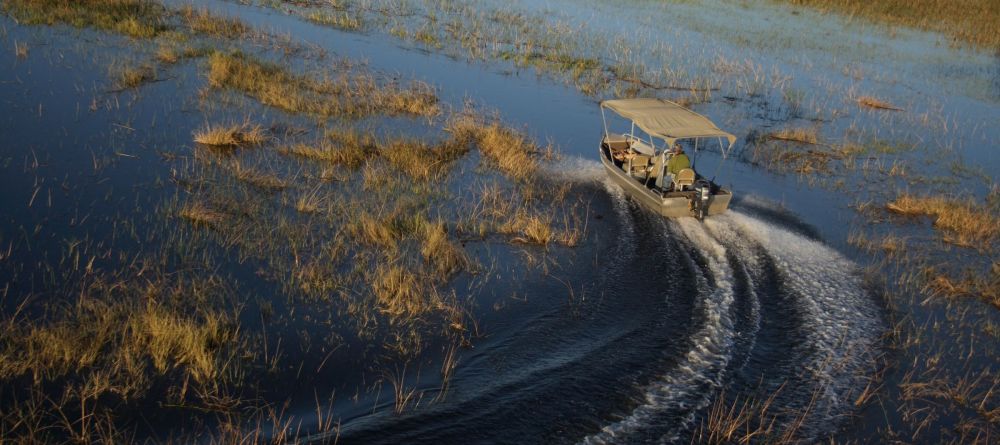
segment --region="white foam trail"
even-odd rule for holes
[[[760,282],[763,274],[762,262],[752,243],[734,229],[732,225],[713,217],[705,218],[705,225],[718,240],[729,246],[739,260],[741,270],[752,283]],[[761,305],[756,286],[752,285],[748,288],[750,304],[750,316],[753,321],[752,329],[741,336],[749,337],[749,341],[746,346],[746,350],[752,350],[756,343],[756,338],[761,325],[760,309]],[[751,357],[748,353],[740,365],[744,366]]]
[[[706,384],[716,389],[721,383],[722,375],[730,357],[733,340],[733,323],[730,313],[733,300],[733,274],[726,257],[726,249],[709,235],[702,225],[693,219],[683,218],[676,222],[687,238],[703,251],[715,281],[715,288],[710,290],[704,277],[698,277],[705,297],[701,302],[706,319],[700,330],[692,335],[694,344],[679,365],[643,391],[645,401],[626,418],[605,427],[599,432],[583,439],[582,443],[589,444],[613,443],[648,424],[650,420],[665,411],[679,409],[688,413],[684,423],[678,426],[678,431],[694,420],[695,413],[710,402],[711,391],[707,391],[690,405],[685,405],[692,397],[691,391],[703,389]]]
[[[573,182],[600,182],[608,177],[601,162],[590,159],[573,156],[567,156],[560,159],[555,162],[543,164],[543,168],[547,176]]]
[[[866,353],[875,349],[878,331],[877,309],[864,290],[855,264],[821,243],[734,211],[725,214],[706,219],[704,226],[691,219],[680,219],[677,223],[686,237],[702,251],[716,280],[716,287],[703,302],[709,318],[701,330],[693,335],[695,345],[676,368],[645,390],[645,401],[627,417],[603,428],[600,432],[584,439],[583,443],[593,444],[614,443],[627,438],[630,433],[640,430],[660,413],[679,408],[685,409],[689,414],[683,423],[673,430],[673,437],[663,436],[664,441],[676,440],[698,412],[710,403],[711,391],[705,391],[704,397],[691,402],[691,392],[707,385],[718,388],[731,355],[733,325],[730,315],[733,298],[733,273],[726,258],[726,244],[734,251],[747,273],[758,279],[764,273],[756,246],[765,250],[783,277],[786,290],[792,292],[807,324],[807,338],[802,339],[803,350],[812,351],[803,366],[820,390],[813,406],[811,419],[803,430],[829,427],[828,420],[849,408],[846,396],[861,383],[862,370],[871,365]],[[759,300],[753,295],[753,314],[759,330]],[[686,400],[692,406],[681,406]]]
[[[794,300],[804,314],[803,319],[809,322],[808,338],[802,339],[807,350],[815,351],[803,366],[810,373],[821,389],[814,411],[822,420],[828,420],[848,407],[849,401],[843,399],[859,384],[862,373],[858,372],[871,365],[866,353],[875,349],[878,335],[878,309],[865,292],[856,265],[835,251],[821,243],[736,212],[728,212],[712,224],[733,226],[740,232],[753,239],[768,252],[785,278],[785,286],[799,297]]]

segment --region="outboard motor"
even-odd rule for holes
[[[692,199],[692,209],[696,218],[702,221],[707,214],[709,205],[709,201],[712,193],[712,186],[710,182],[703,180],[698,180],[695,185],[696,195]]]

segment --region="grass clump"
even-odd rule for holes
[[[363,22],[360,16],[353,16],[345,11],[332,12],[324,11],[315,11],[305,16],[307,19],[313,22],[348,31],[357,31],[363,29]]]
[[[208,125],[204,128],[194,132],[194,141],[199,144],[211,146],[224,147],[250,146],[263,144],[270,140],[270,136],[267,130],[260,125],[245,123],[240,124],[228,125]]]
[[[180,15],[188,29],[196,33],[216,37],[228,39],[234,39],[246,36],[251,34],[252,29],[240,20],[235,18],[217,16],[210,13],[207,8],[196,8],[190,5],[186,5],[180,11]]]
[[[934,226],[945,233],[945,241],[954,244],[967,247],[984,247],[994,243],[1000,236],[1000,218],[994,210],[984,206],[980,206],[972,201],[946,196],[918,196],[908,193],[904,193],[886,205],[887,209],[895,213],[906,215],[922,215],[934,218]]]
[[[339,165],[354,169],[360,166],[377,153],[378,149],[378,144],[372,135],[355,130],[331,130],[326,133],[325,137],[311,144],[299,143],[282,148],[278,151],[285,154],[315,161]]]
[[[538,214],[533,214],[523,211],[518,211],[513,217],[500,226],[499,232],[516,235],[513,241],[530,244],[547,245],[554,240],[556,236],[556,231],[552,228],[551,218]]]
[[[421,315],[438,306],[437,298],[422,285],[422,280],[420,275],[399,264],[380,264],[374,271],[368,280],[371,286],[371,290],[380,311],[396,318],[410,319]]]
[[[136,88],[147,82],[155,81],[157,77],[156,71],[153,66],[148,64],[134,65],[128,63],[114,68],[115,88],[122,90]]]
[[[165,64],[174,64],[183,59],[201,57],[207,54],[209,50],[203,47],[185,46],[182,47],[176,44],[162,44],[157,50],[155,57],[158,62]]]
[[[137,38],[150,38],[166,28],[164,24],[165,10],[159,3],[149,0],[81,0],[73,1],[51,0],[9,0],[4,2],[2,7],[4,11],[22,23],[32,25],[44,25],[67,24],[78,28],[91,27],[114,32]]]
[[[446,224],[442,221],[426,224],[420,252],[425,261],[430,264],[438,278],[445,279],[468,267],[469,261],[461,248],[449,239]]]
[[[879,109],[895,111],[903,111],[902,109],[895,106],[887,102],[871,96],[862,96],[857,98],[857,103],[861,106],[875,109]]]
[[[197,382],[208,384],[221,377],[227,365],[226,352],[236,339],[235,320],[230,314],[193,303],[214,298],[215,293],[222,292],[221,284],[214,281],[172,282],[162,276],[123,281],[98,281],[83,289],[79,303],[57,310],[46,323],[7,321],[0,342],[0,380],[6,381],[24,375],[30,375],[36,383],[58,381],[86,387],[93,397],[109,393],[127,399],[140,396],[150,388],[150,379],[178,371]]]
[[[468,152],[468,144],[463,141],[454,139],[435,144],[431,144],[423,141],[408,139],[394,139],[385,143],[380,151],[381,155],[394,167],[414,179],[421,180],[428,180],[441,174],[454,161],[458,159]]]
[[[304,193],[296,200],[295,209],[301,213],[315,213],[319,211],[323,203],[323,199],[319,192],[319,187],[310,191]]]
[[[259,189],[271,191],[283,190],[289,186],[288,182],[278,177],[273,174],[258,170],[259,169],[244,166],[239,162],[234,162],[232,169],[235,177],[239,180],[247,183]]]
[[[937,268],[929,267],[924,270],[924,275],[926,280],[925,291],[929,291],[932,295],[953,298],[969,297],[978,298],[1000,309],[1000,263],[994,261],[987,273],[979,273],[968,269],[961,278],[953,278],[942,272],[943,268]]]
[[[798,128],[784,129],[771,133],[766,137],[769,139],[803,143],[808,144],[818,144],[818,131],[814,128],[810,127],[808,128]]]
[[[535,144],[522,134],[502,125],[498,122],[487,123],[482,119],[472,115],[466,114],[453,119],[448,126],[448,130],[454,134],[457,139],[474,141],[485,158],[496,168],[513,179],[518,180],[526,180],[534,176],[539,167],[539,158],[543,156],[543,151]]]
[[[259,60],[239,52],[224,53],[216,52],[209,57],[209,82],[212,87],[232,89],[250,95],[265,104],[291,112],[311,113],[326,116],[339,116],[360,117],[374,114],[432,116],[439,112],[436,95],[430,87],[421,83],[414,83],[408,89],[392,84],[379,84],[372,75],[346,73],[335,79],[318,79],[293,73],[279,65]]]
[[[187,204],[182,207],[179,212],[179,216],[188,220],[198,225],[214,226],[224,221],[227,216],[224,212],[218,211],[207,204],[199,201],[195,201]]]

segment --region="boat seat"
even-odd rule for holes
[[[647,180],[650,171],[651,157],[639,154],[637,154],[629,161],[629,173],[633,176],[639,176]]]
[[[683,191],[689,189],[694,184],[696,177],[694,170],[689,168],[680,170],[673,178],[674,191]]]
[[[610,150],[614,152],[621,151],[625,151],[629,148],[629,144],[627,139],[625,135],[613,133],[609,133],[605,138],[605,142],[608,146]]]

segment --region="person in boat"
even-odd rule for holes
[[[675,143],[672,148],[670,156],[666,167],[671,186],[672,186],[674,177],[682,170],[692,168],[690,160],[679,143]]]

